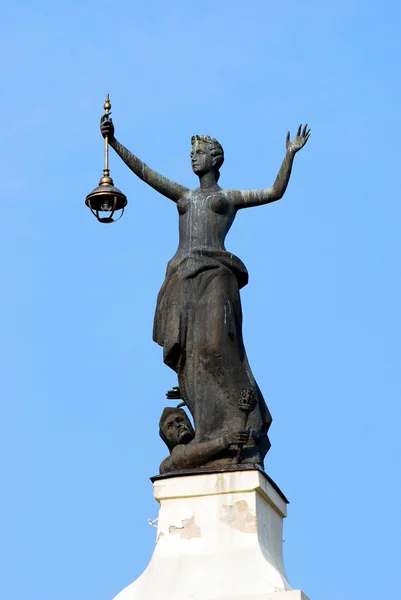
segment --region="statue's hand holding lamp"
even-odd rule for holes
[[[124,212],[125,207],[127,204],[127,198],[119,189],[115,187],[112,179],[110,176],[110,172],[108,164],[109,154],[108,152],[109,146],[108,134],[104,139],[104,162],[103,177],[100,179],[99,186],[89,193],[86,197],[85,203],[100,223],[111,223],[120,219]],[[111,122],[109,118],[111,106],[108,93],[104,105],[105,113],[102,118],[102,123]],[[122,211],[117,220],[113,218],[115,211]],[[111,213],[107,216],[99,216],[99,213]]]

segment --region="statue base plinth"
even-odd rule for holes
[[[148,567],[140,577],[116,596],[115,600],[229,600],[309,600],[300,590],[293,590],[288,582],[285,572],[282,553],[283,523],[287,510],[287,501],[275,484],[263,473],[257,470],[248,470],[173,477],[157,479],[154,483],[154,495],[160,506],[156,547]]]

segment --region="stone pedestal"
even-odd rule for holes
[[[286,516],[287,501],[275,484],[260,471],[251,470],[173,477],[157,480],[154,484],[155,499],[160,503],[159,518],[155,551],[147,568],[139,578],[116,596],[115,600],[226,600],[309,600],[300,590],[293,590],[287,580],[282,558],[283,520]]]

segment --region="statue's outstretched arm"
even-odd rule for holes
[[[150,168],[141,160],[133,154],[118,141],[114,136],[114,127],[111,119],[103,117],[101,123],[101,131],[103,136],[107,135],[111,146],[130,169],[141,179],[160,193],[165,196],[176,202],[181,197],[190,189],[172,181]]]
[[[155,171],[149,167],[141,160],[133,154],[119,142],[115,138],[110,143],[111,146],[130,169],[141,179],[160,193],[165,196],[176,202],[181,197],[190,189],[171,180]]]
[[[266,204],[281,199],[285,193],[290,177],[295,154],[305,145],[310,135],[307,124],[303,129],[300,124],[297,134],[294,140],[290,141],[290,134],[288,131],[286,142],[286,153],[283,161],[275,181],[272,187],[266,189],[256,190],[229,190],[230,196],[233,203],[237,209],[251,207]]]

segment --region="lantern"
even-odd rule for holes
[[[122,217],[127,202],[127,198],[119,189],[115,187],[112,178],[110,177],[109,162],[109,149],[108,136],[105,136],[104,143],[104,163],[103,176],[100,180],[99,185],[86,196],[85,203],[100,223],[111,223],[118,220]],[[104,105],[105,115],[108,119],[110,112],[111,104],[107,93]],[[121,209],[121,213],[117,219],[113,218],[114,214]],[[106,216],[100,216],[101,213],[110,213]]]

